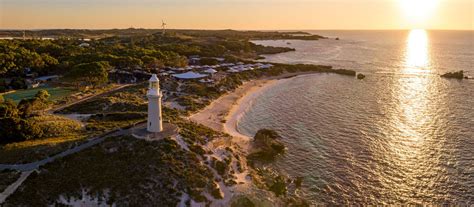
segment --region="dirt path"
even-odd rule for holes
[[[30,171],[38,169],[43,165],[52,162],[57,159],[79,152],[100,143],[109,137],[124,135],[129,133],[129,130],[117,130],[119,131],[104,134],[100,136],[89,139],[87,142],[62,152],[51,157],[45,158],[45,159],[29,163],[21,164],[0,164],[0,171],[5,170],[14,170],[22,172]]]
[[[92,95],[87,97],[61,106],[48,110],[49,115],[50,114],[53,114],[58,111],[62,110],[73,105],[81,103],[89,100],[93,98],[101,97],[116,91],[121,89],[133,85],[131,84],[124,84],[105,92],[98,94]]]
[[[2,204],[10,195],[14,193],[19,186],[24,182],[33,171],[25,171],[27,172],[22,172],[22,173],[19,179],[13,183],[4,190],[4,192],[0,193],[0,204]]]
[[[0,204],[2,204],[10,195],[14,193],[19,186],[24,182],[33,171],[38,170],[42,166],[46,164],[54,161],[59,158],[74,154],[103,142],[106,138],[116,136],[125,135],[131,132],[128,130],[117,130],[89,139],[87,142],[75,147],[62,152],[51,157],[48,157],[42,160],[24,164],[0,164],[0,171],[5,170],[14,170],[22,172],[22,173],[19,179],[6,188],[4,192],[0,193]],[[100,97],[111,93],[126,87],[130,86],[132,84],[125,84],[108,91],[99,94],[93,95],[71,103],[63,105],[59,107],[51,109],[46,113],[53,114],[57,111],[61,110],[70,106],[84,102],[93,98]]]
[[[89,148],[103,142],[106,138],[111,137],[123,135],[130,133],[130,130],[118,130],[118,131],[90,139],[85,143],[75,147],[67,150],[48,158],[38,161],[30,163],[22,164],[16,164],[8,165],[0,164],[0,171],[5,170],[14,170],[22,172],[22,173],[19,179],[6,188],[4,192],[0,193],[0,204],[2,204],[9,196],[15,192],[18,187],[22,184],[33,171],[38,170],[41,166],[54,161],[59,158],[61,158],[69,155],[74,154]]]

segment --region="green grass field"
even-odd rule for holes
[[[74,90],[69,88],[55,87],[42,87],[38,88],[24,90],[20,90],[13,93],[3,95],[5,99],[11,99],[16,102],[18,103],[19,102],[23,99],[30,98],[34,97],[39,90],[47,90],[50,95],[51,95],[50,100],[53,101],[60,99],[69,95],[75,92]]]

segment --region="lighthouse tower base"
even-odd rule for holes
[[[154,141],[163,139],[167,137],[174,137],[178,135],[178,128],[176,125],[168,123],[163,123],[163,130],[160,132],[149,132],[147,129],[147,123],[143,123],[131,129],[132,132],[132,136],[138,139],[142,139],[150,141]]]

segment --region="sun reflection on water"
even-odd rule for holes
[[[429,38],[426,30],[417,29],[415,30],[411,30],[408,37],[407,41],[406,54],[405,72],[412,73],[426,72],[429,68],[430,64],[429,51]]]
[[[391,193],[397,195],[405,195],[415,193],[419,191],[419,187],[424,184],[420,181],[419,177],[429,177],[433,176],[432,169],[436,163],[426,163],[425,157],[427,152],[431,148],[430,144],[433,137],[426,130],[432,128],[436,119],[436,110],[440,102],[435,98],[438,85],[433,82],[433,77],[426,74],[431,72],[429,52],[429,39],[426,30],[413,30],[408,34],[405,56],[405,66],[401,71],[403,75],[395,78],[391,89],[393,93],[394,100],[398,100],[392,109],[388,109],[390,114],[390,120],[393,124],[389,138],[390,153],[387,154],[393,167],[400,170],[400,180],[396,181],[392,180],[387,180],[385,185],[394,187]]]
[[[432,87],[430,83],[431,78],[421,75],[427,71],[430,71],[429,44],[429,39],[426,31],[418,29],[416,30],[411,30],[407,39],[405,67],[402,72],[405,74],[410,74],[410,76],[399,78],[396,84],[397,88],[397,99],[401,101],[399,106],[403,116],[402,124],[403,122],[410,131],[415,131],[429,122],[427,114],[431,114],[429,106],[431,103]],[[418,137],[416,132],[412,132],[410,137]]]

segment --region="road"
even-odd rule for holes
[[[0,171],[5,170],[14,170],[22,172],[36,170],[41,166],[54,161],[54,160],[76,153],[100,143],[109,137],[119,136],[128,134],[130,130],[118,130],[111,133],[110,132],[90,139],[85,143],[75,147],[62,152],[51,157],[48,157],[42,160],[37,161],[29,163],[21,164],[0,164]]]
[[[10,195],[14,193],[19,186],[23,183],[32,172],[38,170],[42,166],[48,163],[55,161],[56,159],[64,157],[81,151],[103,142],[106,138],[111,137],[124,135],[130,133],[129,129],[126,130],[118,130],[114,132],[105,134],[91,139],[90,138],[88,142],[62,152],[51,157],[46,158],[42,160],[30,163],[22,164],[16,164],[8,165],[0,164],[0,171],[5,170],[14,170],[22,172],[20,178],[5,189],[4,192],[0,193],[0,204],[2,204]]]
[[[92,95],[87,97],[61,106],[48,110],[49,115],[50,114],[53,114],[58,111],[62,110],[73,105],[81,103],[89,100],[93,98],[101,97],[116,91],[121,89],[133,85],[131,84],[125,84],[120,86],[105,92],[98,94]]]
[[[0,193],[0,204],[2,204],[10,195],[14,193],[19,186],[25,181],[32,172],[38,170],[42,166],[48,163],[55,161],[56,159],[64,157],[81,151],[87,149],[104,141],[106,138],[111,137],[125,135],[130,133],[129,129],[125,130],[119,129],[101,135],[90,139],[87,142],[72,148],[50,157],[45,158],[45,159],[29,163],[21,164],[0,164],[0,171],[7,170],[14,170],[22,172],[20,178],[5,189],[4,192]],[[54,114],[54,113],[70,106],[84,102],[93,98],[101,97],[126,87],[130,86],[132,84],[125,84],[103,93],[90,96],[86,98],[67,104],[52,109],[47,112],[50,114]]]
[[[27,172],[22,172],[19,179],[9,186],[7,187],[3,193],[0,193],[0,203],[1,205],[4,201],[5,203],[6,198],[15,192],[18,187],[24,182],[33,171],[25,171]]]

